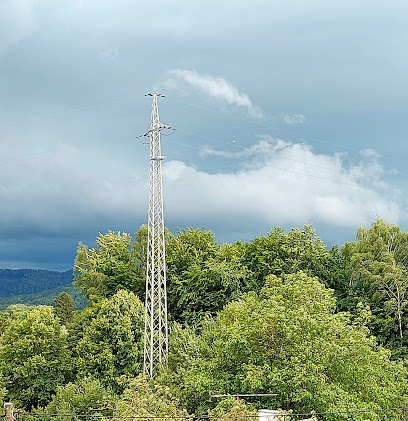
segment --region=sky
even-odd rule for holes
[[[287,230],[311,223],[327,247],[353,240],[360,224],[368,228],[377,216],[408,230],[407,188],[408,76],[408,2],[402,1],[253,0],[69,0],[0,0],[0,268],[72,269],[79,240],[93,248],[98,234],[113,230],[134,234],[147,220],[149,165],[149,147],[136,137],[148,131],[152,102],[145,94],[159,91],[167,97],[159,99],[160,121],[176,129],[162,132],[164,207],[166,225],[175,235],[179,229],[203,227],[212,231],[217,242],[249,241],[279,225]]]

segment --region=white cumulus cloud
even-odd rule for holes
[[[360,162],[348,166],[346,154],[327,155],[314,153],[310,146],[302,144],[293,144],[265,137],[252,147],[240,150],[235,153],[222,151],[207,147],[202,149],[201,155],[205,157],[214,156],[237,160],[237,165],[240,169],[236,172],[211,174],[196,169],[179,161],[168,162],[165,166],[165,184],[167,189],[167,196],[172,198],[166,209],[171,213],[181,212],[186,218],[191,212],[204,219],[210,214],[217,215],[218,219],[240,218],[244,219],[262,220],[273,226],[284,224],[325,223],[337,227],[356,227],[361,224],[370,224],[377,215],[395,223],[404,215],[399,203],[399,192],[386,183],[382,178],[384,172],[376,157],[368,153],[362,153]]]
[[[169,77],[165,85],[170,88],[174,88],[178,86],[178,83],[182,82],[187,85],[196,89],[209,96],[222,101],[228,104],[246,109],[247,113],[253,118],[263,118],[263,111],[257,106],[253,104],[249,97],[245,93],[241,92],[234,86],[224,78],[205,74],[201,74],[195,71],[183,69],[175,69],[169,72]]]

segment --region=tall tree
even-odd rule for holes
[[[111,296],[121,289],[126,289],[133,292],[139,296],[143,295],[144,285],[141,280],[140,273],[141,269],[136,265],[131,255],[131,238],[129,234],[125,233],[109,231],[106,235],[99,234],[96,240],[97,248],[88,249],[83,243],[79,243],[76,257],[74,265],[74,285],[78,287],[88,298],[94,295],[107,297]]]
[[[374,316],[371,323],[372,331],[380,341],[396,351],[403,354],[407,353],[408,335],[406,331],[408,299],[408,233],[402,232],[397,225],[391,225],[380,219],[376,219],[369,229],[358,228],[356,241],[345,244],[342,251],[346,259],[348,275],[350,280],[349,287],[350,295],[357,301],[361,301],[370,305]]]
[[[71,368],[70,353],[67,347],[67,330],[61,326],[58,318],[54,315],[52,307],[38,306],[23,313],[9,323],[0,340],[0,386],[6,387],[8,391],[7,398],[18,406],[28,410],[40,406],[44,407],[51,399],[59,385],[63,384],[69,379]]]
[[[69,294],[65,292],[61,292],[54,302],[54,312],[59,318],[63,324],[67,324],[73,321],[75,313],[75,307],[74,302],[72,298]]]
[[[245,250],[243,262],[248,268],[251,274],[253,289],[259,291],[264,285],[266,277],[271,274],[277,275],[295,273],[300,270],[311,276],[316,276],[327,286],[341,293],[343,286],[344,272],[342,258],[336,246],[331,250],[327,250],[311,225],[305,225],[302,230],[295,228],[291,229],[287,235],[282,228],[275,228],[266,236],[258,237],[243,245]]]
[[[124,386],[122,379],[128,377],[134,377],[142,370],[143,356],[144,307],[140,300],[131,292],[124,290],[120,290],[111,297],[94,303],[83,310],[72,326],[72,333],[69,339],[77,369],[78,378],[90,376],[98,379],[105,387],[109,387],[116,393],[121,392]]]
[[[174,320],[195,325],[200,323],[206,314],[214,314],[223,308],[225,304],[238,297],[249,288],[247,281],[247,269],[242,262],[242,250],[239,244],[226,244],[220,245],[216,244],[213,234],[202,229],[189,228],[188,230],[181,230],[177,236],[171,238],[166,249],[166,256],[168,280],[168,295],[170,314]]]

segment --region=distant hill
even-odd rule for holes
[[[53,305],[55,299],[60,293],[64,291],[70,294],[74,300],[75,304],[78,309],[82,309],[87,305],[87,301],[80,291],[72,285],[73,277],[72,270],[62,272],[45,270],[23,269],[0,269],[0,311],[13,304],[40,305]]]
[[[32,294],[17,295],[10,297],[0,297],[0,311],[4,310],[10,305],[14,304],[37,305],[53,305],[54,301],[59,294],[64,291],[71,295],[74,301],[76,309],[83,309],[87,304],[87,300],[78,289],[71,285],[60,286],[60,287]]]
[[[18,295],[23,295],[39,293],[45,291],[54,289],[63,286],[71,286],[73,279],[72,270],[61,272],[45,270],[23,269],[0,269],[0,297],[10,297]]]

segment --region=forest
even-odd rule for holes
[[[0,269],[0,297],[8,297],[17,295],[38,293],[47,290],[56,288],[70,284],[72,281],[72,271],[59,272],[55,271],[28,269]]]
[[[313,417],[320,420],[407,420],[408,296],[408,232],[377,218],[370,227],[358,227],[355,241],[327,249],[312,227],[294,228],[288,232],[276,227],[266,235],[244,242],[217,244],[212,233],[202,228],[180,230],[176,235],[165,232],[169,321],[170,325],[168,362],[153,379],[142,377],[147,226],[141,226],[133,238],[128,233],[110,231],[97,237],[93,248],[79,242],[74,267],[74,286],[87,297],[89,304],[82,310],[76,309],[71,295],[61,291],[52,306],[12,304],[0,313],[0,400],[12,402],[27,419],[54,419],[59,416],[67,421],[94,418],[170,417],[174,419],[204,416],[237,420],[241,415],[252,417],[259,408],[280,409],[286,421]],[[236,399],[235,394],[263,394],[277,396]],[[209,393],[227,395],[210,402]]]

